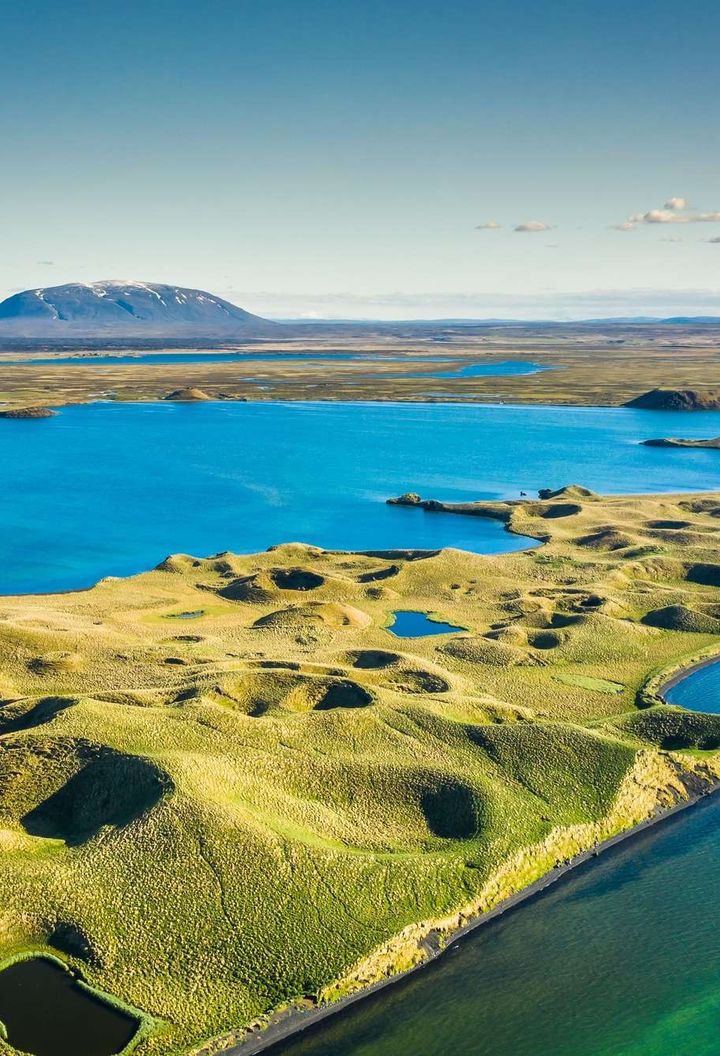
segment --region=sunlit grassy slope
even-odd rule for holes
[[[52,949],[80,969],[88,981],[152,1016],[157,1025],[138,1053],[192,1052],[209,1039],[229,1036],[290,1001],[327,999],[424,957],[423,940],[434,926],[446,932],[579,849],[652,813],[712,779],[720,736],[718,721],[657,704],[638,710],[638,691],[648,676],[720,642],[720,554],[716,543],[720,497],[599,498],[572,488],[547,501],[461,508],[506,519],[511,528],[545,540],[533,551],[491,559],[451,550],[420,558],[333,554],[294,544],[253,556],[171,557],[154,571],[77,594],[1,599],[0,613],[0,960],[26,949]],[[470,630],[454,635],[398,640],[385,628],[395,608],[426,610]]]

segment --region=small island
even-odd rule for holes
[[[46,406],[33,406],[29,407],[15,407],[0,410],[0,418],[5,419],[28,420],[49,418],[55,416],[57,412]]]
[[[164,401],[179,402],[203,402],[210,401],[214,398],[209,395],[198,387],[189,386],[172,391],[163,397]]]
[[[644,446],[658,447],[708,449],[720,449],[720,437],[709,438],[705,439],[689,439],[670,437],[665,438],[658,438],[641,441]]]

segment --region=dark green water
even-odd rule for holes
[[[717,1056],[720,1051],[720,929],[717,918],[720,889],[720,796],[715,796],[579,869],[543,894],[483,928],[415,976],[354,1007],[305,1036],[272,1050],[281,1056]]]
[[[47,959],[39,957],[15,964],[0,972],[0,1020],[6,1028],[8,1040],[14,1048],[38,1056],[108,1056],[121,1052],[134,1036],[139,1025],[136,1020],[82,989],[68,972]]]

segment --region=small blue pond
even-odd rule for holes
[[[696,669],[667,688],[663,693],[664,698],[671,704],[683,707],[695,711],[714,714],[720,714],[720,661],[716,661]]]
[[[394,618],[393,623],[387,628],[394,636],[412,638],[451,633],[466,630],[460,627],[432,619],[422,612],[409,610],[399,610],[393,613]]]

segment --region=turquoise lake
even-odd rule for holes
[[[540,896],[487,925],[418,974],[349,1009],[305,1036],[271,1050],[283,1056],[716,1056],[720,1050],[720,933],[717,923],[720,868],[720,794],[707,800],[574,871]]]
[[[504,552],[532,543],[506,533],[498,522],[385,505],[385,499],[408,490],[448,501],[510,497],[576,482],[598,491],[619,493],[709,489],[720,485],[720,457],[716,451],[642,447],[641,439],[681,432],[689,436],[713,435],[719,421],[712,411],[689,415],[624,409],[451,404],[229,403],[92,404],[65,408],[55,419],[0,421],[0,593],[58,590],[88,586],[102,576],[130,574],[154,566],[172,551],[204,555],[228,549],[249,553],[286,540],[343,549],[436,548],[449,545],[484,553]]]
[[[224,549],[250,551],[292,539],[346,549],[457,546],[490,554],[533,544],[505,533],[496,522],[385,505],[385,498],[410,489],[440,499],[505,498],[574,482],[611,493],[717,489],[720,464],[717,452],[642,447],[639,440],[662,435],[708,436],[717,433],[718,416],[618,409],[409,404],[210,403],[197,405],[101,403],[64,409],[55,419],[0,422],[0,591],[38,591],[85,586],[103,575],[131,573],[154,565],[172,550],[204,554]],[[706,801],[577,870],[549,890],[479,931],[429,968],[276,1050],[284,1056],[717,1056],[720,1019],[720,930],[715,926],[720,882],[720,795]],[[707,667],[673,688],[668,699],[701,710],[720,710],[720,668]]]

